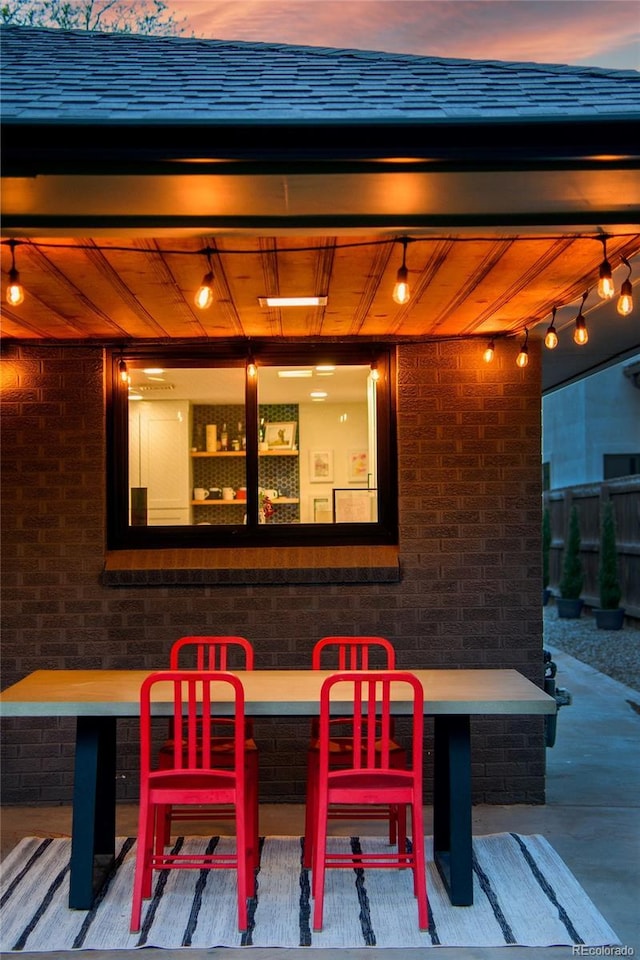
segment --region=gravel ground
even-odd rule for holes
[[[597,670],[635,689],[640,691],[640,623],[635,620],[633,626],[626,625],[619,631],[598,630],[593,616],[583,612],[580,618],[572,619],[558,618],[556,605],[552,601],[543,608],[544,622],[544,644],[560,649]]]

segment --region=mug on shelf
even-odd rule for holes
[[[222,487],[222,500],[233,500],[235,495],[235,490],[231,487]]]
[[[194,488],[194,500],[205,500],[207,497],[209,492],[206,488]]]

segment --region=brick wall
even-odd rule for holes
[[[523,372],[515,366],[517,342],[499,342],[493,365],[485,365],[480,356],[482,345],[465,342],[400,346],[398,369],[398,407],[401,582],[384,584],[155,587],[111,588],[100,585],[105,546],[105,453],[102,351],[97,347],[4,345],[2,364],[2,549],[3,585],[2,688],[38,668],[154,668],[166,663],[172,640],[188,632],[242,633],[253,641],[258,665],[281,668],[307,666],[314,640],[327,633],[383,634],[394,642],[400,667],[511,667],[542,684],[542,650],[540,534],[540,375],[537,346],[532,343],[529,366]],[[473,721],[474,797],[481,802],[544,802],[544,754],[542,720],[533,718],[485,719]],[[3,738],[2,801],[8,803],[69,802],[72,787],[74,721],[5,720]],[[255,726],[261,749],[261,795],[267,801],[303,799],[305,723],[266,719]],[[137,747],[135,723],[119,722],[119,797],[131,799],[137,795]]]

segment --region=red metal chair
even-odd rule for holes
[[[196,669],[201,671],[254,670],[254,653],[252,645],[246,638],[238,636],[213,635],[209,636],[185,636],[175,641],[170,651],[170,669]],[[253,720],[245,717],[246,788],[251,796],[250,808],[255,811],[256,821],[252,828],[257,837],[258,832],[258,751],[253,735]],[[172,821],[228,820],[230,812],[218,806],[212,808],[194,807],[181,808],[168,806],[165,810],[163,834],[164,844],[169,845]],[[216,723],[219,735],[212,746],[217,766],[230,767],[234,764],[233,736],[223,737],[224,727],[234,724],[233,718],[217,718]],[[173,766],[174,737],[171,720],[168,738],[160,749],[159,764],[161,768]],[[254,866],[258,865],[257,857],[258,849],[256,844]]]
[[[247,898],[255,894],[255,878],[253,867],[256,857],[253,847],[257,842],[252,826],[255,821],[252,796],[246,789],[245,770],[244,690],[240,679],[227,672],[170,670],[149,675],[142,684],[140,695],[140,734],[141,742],[139,826],[130,929],[134,932],[140,929],[142,900],[151,896],[153,870],[235,868],[237,872],[238,908],[238,929],[247,930]],[[236,851],[229,854],[176,854],[164,851],[163,821],[165,808],[174,804],[219,804],[232,811],[235,822]],[[171,767],[152,769],[152,738],[151,703],[157,698],[159,685],[170,685],[175,733]],[[233,754],[232,764],[224,767],[218,766],[215,746],[215,705],[222,703],[231,706]]]
[[[390,641],[383,637],[371,636],[327,636],[317,641],[312,652],[312,669],[364,670],[382,668],[389,670],[396,669],[395,651]],[[357,810],[353,808],[343,809],[339,806],[332,806],[329,812],[329,818],[335,820],[389,820],[389,843],[404,842],[406,835],[406,811],[395,806],[383,809],[368,804]],[[318,746],[319,718],[313,718],[308,753],[307,789],[305,815],[305,831],[304,866],[311,867],[311,839],[315,829],[315,800],[319,750]],[[353,744],[349,721],[345,722],[338,718],[331,718],[332,733],[330,749],[331,765],[335,767],[349,766],[352,761]],[[406,753],[399,744],[392,742],[390,746],[393,766],[400,768],[406,765]],[[393,724],[390,732],[393,737]]]
[[[327,678],[322,685],[320,705],[319,759],[316,806],[316,825],[312,853],[312,888],[314,900],[313,930],[322,930],[325,874],[327,868],[412,868],[414,893],[418,901],[419,929],[428,929],[428,918],[422,801],[423,691],[420,682],[412,673],[372,671],[337,673]],[[385,853],[336,853],[327,851],[327,830],[330,804],[359,805],[365,803],[397,805],[411,810],[412,838],[411,853],[404,844],[396,851]],[[411,704],[412,719],[411,758],[404,770],[392,766],[391,737],[391,695]],[[337,701],[341,714],[351,717],[354,745],[350,767],[333,768],[331,753],[331,704]]]

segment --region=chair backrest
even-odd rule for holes
[[[170,669],[227,670],[254,670],[254,653],[252,645],[247,639],[237,636],[215,636],[185,636],[175,641],[170,652]]]
[[[393,718],[391,711],[392,698],[409,704],[412,723],[411,750],[407,752],[412,758],[406,769],[422,777],[423,717],[423,688],[417,677],[411,673],[399,671],[391,672],[374,670],[355,673],[343,672],[333,674],[326,679],[321,687],[319,737],[320,769],[326,773],[330,765],[330,741],[333,737],[331,707],[340,714],[340,720],[350,722],[353,741],[352,769],[370,771],[391,769]]]
[[[364,670],[378,669],[377,663],[382,669],[395,670],[395,651],[390,641],[383,637],[371,636],[326,636],[319,640],[315,645],[312,652],[312,669]]]
[[[244,725],[244,689],[239,678],[226,672],[217,671],[170,670],[151,673],[142,683],[140,693],[141,776],[146,777],[152,769],[152,704],[159,699],[172,702],[173,706],[171,719],[175,734],[172,746],[173,754],[172,769],[193,772],[215,768],[215,757],[211,749],[217,721],[215,714],[220,712],[222,703],[227,709],[225,717],[225,737],[230,738],[228,725],[232,723],[236,774],[244,769],[245,738]],[[158,689],[160,685],[164,685],[162,692]]]

